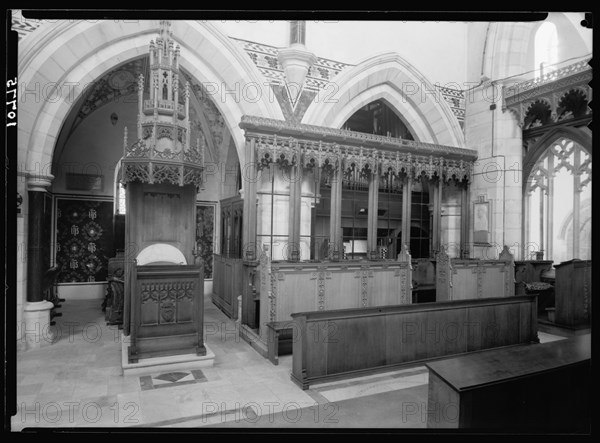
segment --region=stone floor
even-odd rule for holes
[[[326,428],[425,428],[427,419],[427,394],[428,372],[424,365],[352,379],[314,385],[305,392],[290,380],[292,356],[281,356],[277,367],[260,355],[237,335],[235,322],[229,319],[206,298],[205,306],[205,342],[215,354],[214,366],[208,368],[123,376],[121,365],[121,332],[116,326],[107,326],[98,300],[65,301],[61,309],[63,316],[56,319],[54,344],[40,349],[21,352],[17,354],[17,413],[11,420],[12,431],[19,431],[31,427],[58,428],[160,427],[171,428],[223,427]],[[542,342],[565,338],[552,331],[538,333]]]

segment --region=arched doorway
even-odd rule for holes
[[[18,148],[24,176],[34,177],[54,194],[54,219],[68,207],[58,209],[58,200],[72,198],[87,205],[91,202],[99,206],[71,212],[71,216],[86,214],[88,219],[79,220],[82,226],[70,224],[66,231],[82,232],[85,225],[87,234],[92,240],[102,232],[103,239],[108,230],[94,227],[101,217],[112,219],[115,166],[122,153],[124,126],[135,128],[136,100],[131,100],[135,83],[124,71],[127,65],[138,64],[147,52],[149,42],[157,33],[159,21],[142,21],[131,23],[67,21],[47,24],[30,36],[20,48],[19,76],[25,91],[35,84],[46,86],[23,96],[20,105]],[[251,60],[211,24],[191,21],[178,21],[173,26],[174,38],[181,47],[180,78],[193,81],[200,85],[219,85],[219,90],[205,90],[198,102],[210,103],[220,118],[200,117],[200,126],[208,124],[207,155],[213,164],[209,172],[213,186],[206,193],[222,192],[221,173],[227,178],[228,158],[235,158],[235,171],[239,168],[238,152],[243,151],[243,134],[237,126],[243,113],[281,118],[281,111],[262,94],[253,101],[239,100],[224,91],[236,90],[233,85],[255,80],[261,86],[260,75]],[[100,248],[88,239],[72,251],[77,253],[109,256],[108,248]],[[77,269],[106,269],[99,257],[98,262],[76,261]],[[88,132],[88,139],[79,139],[79,148],[67,153],[69,141],[73,144],[78,132]],[[24,298],[27,286],[24,282],[19,288],[20,297]],[[56,182],[51,184],[53,171],[59,171]],[[220,138],[218,150],[209,145]],[[98,140],[103,140],[108,149],[98,146]],[[103,277],[92,274],[95,283]],[[213,222],[217,213],[213,204]],[[212,100],[223,95],[226,100]],[[60,38],[61,44],[56,46],[56,38]],[[234,177],[232,187],[237,191]],[[67,172],[70,182],[67,190]],[[220,148],[225,153],[219,157]],[[199,43],[190,46],[192,40]],[[213,203],[219,199],[210,197]]]

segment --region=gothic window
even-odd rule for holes
[[[524,201],[525,219],[525,254],[527,259],[535,259],[537,253],[542,252],[544,258],[558,263],[575,258],[582,259],[591,259],[590,229],[591,225],[591,165],[591,157],[586,149],[574,141],[563,137],[551,144],[541,156],[530,173],[526,184]]]

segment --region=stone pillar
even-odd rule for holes
[[[522,237],[522,163],[523,157],[522,132],[514,115],[507,110],[502,112],[502,85],[493,82],[489,82],[468,91],[466,99],[466,119],[469,123],[465,129],[466,148],[477,149],[478,157],[474,165],[472,180],[469,184],[469,209],[473,209],[473,205],[482,195],[485,201],[490,201],[490,217],[491,230],[488,245],[480,244],[472,244],[472,258],[495,259],[504,246],[508,246],[516,260],[520,260]],[[472,241],[473,225],[471,220],[469,227],[470,244]]]
[[[45,194],[54,177],[50,176],[30,176],[27,181],[28,189],[28,219],[27,242],[27,297],[23,312],[23,337],[28,349],[36,349],[51,344],[53,337],[49,328],[51,319],[50,312],[54,306],[51,302],[44,300],[42,283],[44,273],[43,242],[48,240],[43,238],[43,211]]]
[[[288,89],[290,101],[294,106],[303,90],[306,75],[311,66],[316,62],[317,58],[314,54],[307,50],[300,38],[291,39],[289,47],[278,50],[278,59],[283,68],[285,79],[285,83]]]
[[[580,209],[581,193],[582,189],[580,184],[581,180],[579,169],[581,164],[581,152],[579,149],[575,149],[574,153],[573,194],[573,220],[572,224],[573,238],[573,259],[579,259],[580,251],[580,232],[581,228],[580,221]],[[552,235],[552,228],[551,224],[552,218],[549,217],[549,226],[550,238]],[[549,200],[550,200],[554,197],[551,193]],[[553,182],[552,177],[549,183]],[[552,256],[548,256],[549,260]]]

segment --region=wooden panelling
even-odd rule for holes
[[[384,261],[371,262],[363,261],[293,263],[289,262],[271,262],[263,255],[258,269],[260,276],[260,336],[266,341],[266,322],[291,320],[291,313],[309,311],[321,311],[354,308],[411,304],[411,268],[408,262]]]
[[[511,258],[494,260],[460,259],[450,259],[443,249],[436,257],[436,301],[462,300],[493,297],[509,297],[515,294],[514,262]]]
[[[518,297],[442,302],[414,305],[402,305],[296,313],[291,316],[296,322],[299,332],[293,343],[293,369],[292,378],[305,389],[312,383],[333,378],[352,376],[405,364],[485,349],[534,342],[538,341],[536,317],[531,315],[536,303],[535,295]]]
[[[193,186],[179,186],[163,184],[128,183],[127,188],[127,200],[128,204],[126,226],[129,231],[129,235],[126,255],[135,258],[145,247],[158,243],[170,244],[180,250],[185,257],[188,264],[194,262],[192,252],[194,248],[195,232],[195,190]]]
[[[592,273],[591,261],[571,260],[554,266],[556,270],[555,291],[555,313],[556,323],[562,325],[569,327],[583,327],[589,325],[591,314],[591,299],[592,295],[591,288],[592,283],[591,279]]]
[[[134,363],[142,358],[146,358],[187,353],[207,354],[203,342],[203,269],[201,265],[146,265],[144,266],[132,266],[132,284],[133,290],[131,312],[131,342],[129,348],[129,362]]]
[[[243,280],[242,276],[243,270],[243,264],[242,259],[230,258],[216,254],[214,255],[213,286],[212,301],[230,318],[237,319],[238,315],[238,301],[237,297],[242,294],[242,288]]]

